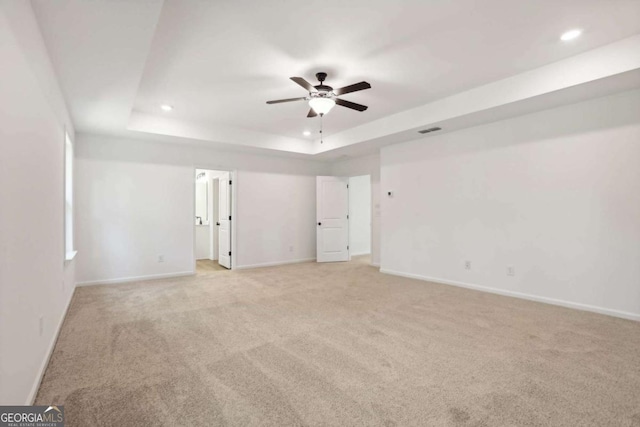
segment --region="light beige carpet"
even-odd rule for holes
[[[77,289],[37,398],[37,404],[64,404],[68,426],[234,426],[257,425],[282,426],[322,425],[341,426],[500,426],[529,425],[560,426],[640,426],[640,323],[448,286],[384,275],[363,262],[327,264],[310,263],[242,271],[221,271],[192,277]]]
[[[217,260],[214,261],[206,259],[196,260],[196,274],[199,275],[204,274],[208,274],[215,271],[227,271],[227,269],[219,264]]]

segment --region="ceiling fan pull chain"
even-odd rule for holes
[[[323,144],[323,115],[325,114],[320,114],[320,124],[321,124],[320,128],[321,144]]]

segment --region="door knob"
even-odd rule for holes
[[[318,222],[318,226],[321,226],[321,222]]]
[[[218,226],[220,226],[220,223],[218,222],[215,224]]]

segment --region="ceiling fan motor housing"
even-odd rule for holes
[[[314,86],[320,94],[327,94],[327,95],[333,91],[333,88],[329,86],[325,85],[316,85],[318,86]]]
[[[323,83],[327,77],[327,73],[323,72],[318,72],[317,74],[316,72],[316,77],[320,83],[320,85],[317,85],[313,87],[318,91],[321,96],[328,96],[333,90],[333,88],[327,85],[324,85]]]

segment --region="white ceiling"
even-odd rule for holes
[[[227,144],[313,153],[311,138],[302,137],[302,130],[318,131],[319,119],[306,119],[308,107],[305,103],[266,105],[265,100],[303,96],[307,93],[288,78],[300,75],[316,85],[314,74],[319,71],[329,72],[327,83],[335,88],[363,80],[372,84],[371,90],[345,95],[345,99],[370,106],[362,113],[336,106],[323,120],[326,138],[460,92],[549,64],[640,33],[640,0],[545,0],[527,1],[499,0],[368,0],[280,1],[236,0],[231,2],[195,0],[138,1],[36,0],[32,2],[77,129],[84,132],[124,134],[133,130]],[[568,43],[559,41],[561,32],[575,27],[584,29],[583,37]],[[176,108],[170,113],[160,111],[159,105],[167,102]]]

